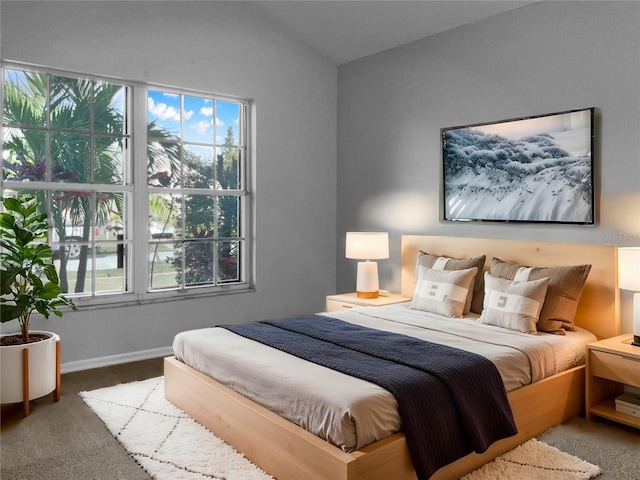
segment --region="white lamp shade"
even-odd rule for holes
[[[618,249],[618,281],[620,289],[629,290],[637,292],[640,292],[640,247],[623,247]]]
[[[388,232],[346,232],[346,245],[345,254],[346,258],[365,260],[372,260],[389,258],[389,253]]]
[[[622,247],[618,249],[618,280],[619,288],[636,292],[633,296],[633,337],[632,344],[640,347],[640,252],[640,247]]]

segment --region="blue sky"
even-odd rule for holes
[[[149,89],[148,94],[147,106],[148,112],[148,121],[156,120],[159,125],[175,135],[180,136],[180,121],[183,121],[183,130],[182,139],[186,141],[213,144],[215,134],[215,143],[222,143],[229,127],[232,127],[236,144],[238,140],[239,111],[240,103],[224,101],[203,97],[191,96],[184,95],[184,106],[181,116],[180,95]]]

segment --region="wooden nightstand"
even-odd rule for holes
[[[588,420],[593,420],[595,416],[602,417],[634,427],[640,428],[640,418],[616,411],[615,406],[615,398],[623,392],[624,385],[629,385],[640,388],[640,347],[631,345],[632,334],[626,334],[589,344],[587,348],[586,369],[586,411]]]
[[[343,294],[332,295],[326,296],[326,311],[328,312],[348,309],[365,306],[381,306],[411,301],[411,298],[403,297],[400,294],[390,293],[386,296],[379,296],[378,298],[370,299],[358,298],[355,292]]]

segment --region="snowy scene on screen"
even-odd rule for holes
[[[513,121],[443,130],[444,220],[470,220],[575,223],[593,224],[592,118],[593,108]]]

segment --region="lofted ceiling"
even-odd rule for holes
[[[469,1],[455,0],[398,0],[394,1],[338,0],[276,1],[263,0],[246,2],[257,8],[262,16],[314,49],[335,64],[339,65],[438,33],[481,20],[535,2],[499,0],[494,1],[474,0]]]

